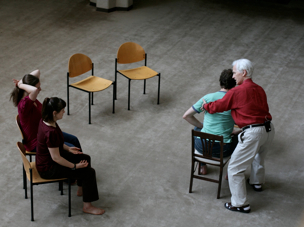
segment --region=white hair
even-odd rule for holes
[[[243,72],[245,69],[247,72],[247,77],[252,78],[253,71],[254,69],[251,61],[247,59],[237,59],[239,60],[235,60],[232,64],[232,66],[236,66],[236,70],[239,72]]]

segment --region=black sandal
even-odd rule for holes
[[[256,191],[260,192],[263,191],[262,186],[261,184],[250,184],[250,180],[249,177],[247,181],[250,186],[252,186],[252,188]]]
[[[233,204],[229,203],[225,203],[224,205],[226,209],[230,210],[231,211],[237,211],[243,213],[249,213],[251,211],[250,206],[249,204],[241,207],[235,207],[231,205]]]

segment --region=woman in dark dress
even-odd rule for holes
[[[66,105],[65,101],[56,97],[51,98],[45,98],[42,108],[42,118],[39,124],[37,140],[36,167],[42,178],[48,179],[57,178],[70,178],[77,179],[78,190],[77,193],[78,196],[83,196],[83,212],[93,214],[100,215],[105,212],[103,209],[95,207],[90,203],[99,199],[95,171],[90,164],[90,156],[84,154],[76,148],[67,146],[64,142],[64,138],[61,130],[56,121],[61,120],[65,111],[64,109]]]

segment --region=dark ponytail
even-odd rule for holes
[[[12,101],[14,105],[15,106],[17,107],[24,94],[24,90],[23,90],[16,86],[11,93],[10,100],[12,100]]]
[[[14,106],[18,106],[18,104],[23,97],[25,91],[16,86],[11,93],[10,100],[14,101],[13,102]],[[37,86],[35,85],[39,83],[39,78],[30,74],[26,74],[22,79],[23,84],[31,85],[32,86]]]
[[[42,108],[42,120],[49,123],[53,122],[54,120],[53,112],[55,111],[58,113],[63,109],[66,107],[66,102],[63,100],[57,97],[53,97],[49,98],[48,97],[44,99],[44,100]]]

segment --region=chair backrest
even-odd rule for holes
[[[218,161],[223,160],[223,144],[224,146],[223,140],[223,136],[220,136],[196,131],[192,129],[192,155],[202,158],[202,156],[206,159],[214,160]],[[198,155],[194,153],[195,149],[194,145],[195,141],[194,142],[194,137],[200,137],[202,144],[202,149],[203,153],[202,155]],[[221,146],[220,154],[220,158],[212,157],[212,153],[213,147],[215,142],[220,142],[220,148]]]
[[[69,77],[75,77],[85,73],[91,70],[92,70],[92,63],[91,59],[87,56],[83,54],[78,53],[73,55],[72,55],[69,60],[68,71],[69,69]]]
[[[138,44],[133,42],[126,42],[119,47],[117,54],[117,63],[122,64],[126,64],[133,63],[141,61],[145,59],[145,52],[143,48]]]
[[[24,146],[21,142],[17,142],[17,146],[22,158],[23,163],[26,174],[28,179],[30,180],[30,170],[32,167],[30,163],[26,157],[25,154],[26,150]]]
[[[16,123],[19,130],[21,134],[22,138],[22,142],[24,143],[24,137],[20,122],[20,118],[18,114],[16,116]]]

